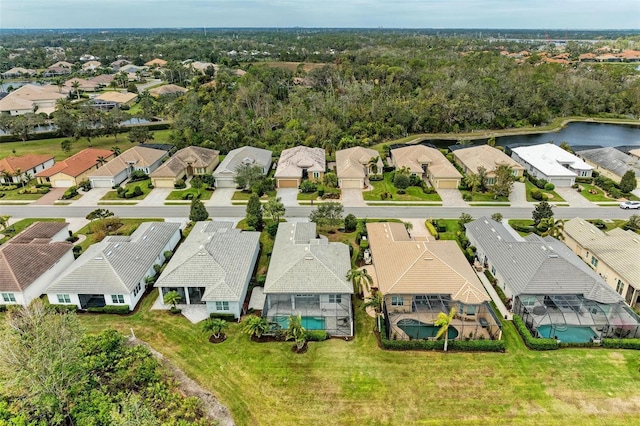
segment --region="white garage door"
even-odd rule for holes
[[[340,187],[344,189],[358,189],[362,188],[362,180],[360,179],[341,179],[340,182]]]
[[[553,178],[549,181],[552,183],[557,187],[570,187],[573,183],[573,179],[569,178]]]
[[[113,187],[113,181],[110,179],[91,179],[91,183],[93,188],[109,188]]]
[[[215,187],[220,188],[236,188],[236,184],[233,179],[234,178],[216,178],[215,183]]]
[[[52,184],[53,187],[62,188],[67,188],[73,186],[73,182],[72,180],[60,179],[56,179],[58,180],[54,180]]]

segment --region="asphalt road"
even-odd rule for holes
[[[457,218],[464,212],[471,214],[475,218],[499,212],[507,219],[531,217],[532,208],[504,207],[437,207],[393,206],[369,206],[367,207],[353,207],[345,208],[345,215],[351,213],[360,218]],[[17,218],[40,218],[57,217],[64,218],[83,217],[98,207],[46,206],[36,206],[0,205],[0,215],[7,215]],[[631,215],[640,213],[636,210],[623,210],[616,206],[612,207],[579,208],[567,207],[554,207],[555,218],[560,219],[568,219],[576,217],[581,217],[587,219],[626,219]],[[187,217],[189,213],[189,206],[140,207],[136,206],[103,206],[121,217],[137,218],[172,217]],[[207,208],[212,217],[244,217],[246,206],[216,206]],[[309,206],[287,207],[285,217],[308,217],[314,207]]]

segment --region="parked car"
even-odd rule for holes
[[[620,208],[625,209],[640,209],[640,201],[625,201],[620,204]]]

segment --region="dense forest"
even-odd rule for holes
[[[477,31],[463,34],[431,34],[418,31],[220,31],[205,36],[203,32],[104,33],[42,35],[31,38],[18,34],[3,35],[3,48],[0,52],[0,64],[37,67],[45,64],[47,55],[44,44],[65,47],[65,59],[73,60],[85,52],[97,55],[104,64],[121,56],[140,62],[158,56],[169,60],[165,76],[169,81],[193,88],[176,101],[159,103],[148,97],[142,97],[140,116],[168,118],[173,124],[173,142],[179,145],[193,144],[214,147],[224,152],[243,145],[272,147],[276,152],[298,144],[322,146],[330,151],[355,145],[367,145],[416,133],[452,133],[542,125],[557,117],[578,116],[633,118],[640,116],[640,82],[637,64],[574,63],[567,65],[538,61],[542,52],[567,51],[574,57],[593,47],[594,43],[571,41],[561,47],[550,44],[536,45],[530,40],[479,38]],[[209,76],[186,73],[180,61],[187,59],[220,63],[218,73]],[[638,47],[638,35],[600,43],[621,48]],[[531,57],[519,62],[499,53],[503,50],[529,49]],[[8,62],[9,54],[21,40],[32,48]],[[238,69],[248,71],[243,76],[233,71]],[[83,112],[79,109],[73,113],[78,118]],[[216,81],[207,85],[210,76]]]

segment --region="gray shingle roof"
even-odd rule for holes
[[[265,294],[276,293],[296,293],[315,294],[326,293],[353,294],[353,285],[346,280],[346,276],[351,267],[349,249],[344,243],[330,242],[324,237],[316,238],[316,223],[280,223],[275,241],[264,289]]]
[[[604,169],[608,170],[619,176],[623,176],[629,169],[635,172],[636,177],[640,177],[640,160],[630,155],[624,153],[613,147],[607,147],[605,148],[601,148],[585,150],[576,152],[576,155],[593,163]]]
[[[268,171],[270,167],[272,159],[272,151],[248,146],[244,146],[230,151],[213,173],[214,177],[221,176],[236,176],[236,169],[242,164],[260,165],[265,171]]]
[[[107,237],[101,242],[93,245],[72,264],[66,272],[47,289],[47,293],[94,294],[113,294],[130,293],[133,289],[145,276],[174,234],[179,231],[180,223],[144,222],[138,228],[130,237]]]
[[[234,228],[232,222],[207,222],[197,222],[189,235],[176,252],[157,281],[154,287],[181,287],[185,286],[206,288],[202,301],[239,301],[244,292],[254,268],[256,255],[259,250],[259,243],[260,233],[244,231]]]
[[[466,225],[467,235],[475,241],[479,250],[485,253],[500,274],[507,282],[515,295],[524,294],[541,294],[546,295],[577,294],[602,303],[616,303],[623,300],[611,287],[567,247],[561,242],[551,237],[529,237],[519,241],[506,230],[502,224],[486,217],[482,217]]]

